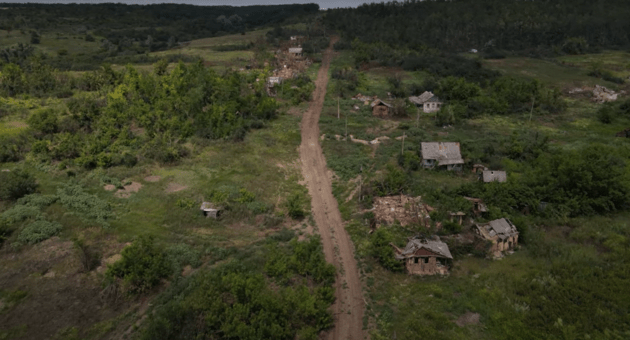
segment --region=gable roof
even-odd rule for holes
[[[451,259],[453,258],[451,254],[447,244],[443,242],[434,240],[423,240],[416,238],[412,238],[414,239],[410,239],[408,243],[404,249],[396,254],[396,259],[403,259],[409,257],[413,257],[416,251],[420,249],[425,249],[434,253],[439,256]]]
[[[483,181],[487,183],[496,181],[499,182],[506,182],[507,180],[507,175],[505,171],[485,170],[484,170],[482,174]]]
[[[421,105],[428,101],[435,96],[432,92],[428,91],[426,91],[419,96],[413,96],[409,97],[409,100],[413,103],[417,105]]]
[[[478,224],[476,225],[482,235],[487,238],[492,238],[497,235],[500,239],[505,239],[512,236],[518,235],[517,229],[510,220],[503,218],[494,220],[484,224]]]
[[[385,102],[379,99],[378,99],[371,103],[371,106],[372,108],[378,105],[383,105],[389,107],[387,108],[391,108],[393,107],[392,105]]]
[[[421,142],[421,153],[423,159],[433,159],[438,160],[438,165],[463,164],[464,162],[461,156],[459,143],[455,142]]]
[[[289,48],[289,53],[302,53],[302,48]]]

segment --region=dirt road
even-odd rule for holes
[[[302,118],[300,155],[302,163],[302,172],[312,199],[312,212],[321,236],[326,259],[330,263],[334,264],[338,270],[336,284],[336,301],[333,307],[335,325],[328,335],[328,339],[335,340],[352,340],[365,339],[367,335],[363,330],[364,301],[362,295],[361,284],[356,261],[354,257],[354,247],[344,227],[337,203],[332,193],[332,184],[326,165],[326,161],[319,143],[319,119],[323,106],[328,80],[328,72],[333,50],[329,47],[324,54],[323,60],[317,77],[315,90],[308,110]]]

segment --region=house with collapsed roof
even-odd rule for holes
[[[433,168],[436,166],[440,167],[445,166],[448,171],[452,170],[461,171],[464,161],[462,158],[460,150],[460,144],[456,142],[422,142],[421,146],[422,166],[425,168]]]
[[[423,112],[428,113],[439,111],[443,103],[439,98],[429,91],[426,91],[419,96],[413,96],[409,97],[409,101],[413,103],[418,107],[423,107]]]
[[[484,223],[479,223],[475,225],[475,231],[478,236],[488,241],[492,242],[491,253],[496,254],[504,251],[513,250],[518,244],[518,237],[519,233],[516,227],[509,219],[503,218]]]
[[[373,116],[382,117],[388,116],[390,114],[390,110],[394,107],[390,104],[383,101],[379,99],[377,99],[371,103],[372,112]]]
[[[495,182],[506,182],[507,180],[507,175],[505,171],[488,170],[484,170],[481,175],[482,180],[486,183]]]
[[[217,219],[219,216],[221,212],[220,208],[215,206],[210,202],[203,202],[200,208],[204,216],[208,218],[212,218]]]
[[[301,57],[303,54],[303,49],[300,47],[296,47],[292,48],[289,48],[288,50],[289,54],[290,54],[296,57]]]
[[[462,197],[465,199],[473,203],[473,213],[476,215],[481,215],[488,212],[488,209],[484,202],[482,198],[481,198]]]
[[[409,240],[405,248],[401,249],[392,244],[395,250],[395,257],[397,260],[404,261],[405,266],[409,274],[420,275],[432,275],[439,274],[443,275],[448,274],[448,268],[447,261],[453,259],[447,244],[441,241],[436,236],[436,240],[430,240],[417,238],[413,238]]]

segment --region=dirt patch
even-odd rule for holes
[[[326,261],[336,266],[338,270],[335,285],[335,291],[336,299],[332,309],[335,320],[335,327],[327,333],[328,339],[361,340],[366,336],[363,327],[364,302],[357,264],[354,255],[354,247],[345,228],[335,199],[332,193],[332,186],[331,173],[326,166],[326,161],[319,142],[320,135],[319,126],[319,120],[324,102],[332,51],[332,46],[338,39],[333,36],[330,47],[324,52],[322,63],[315,83],[316,87],[308,110],[304,113],[301,125],[302,139],[299,151],[302,164],[302,174],[307,183],[308,190],[311,197],[312,213],[322,239]]]
[[[109,184],[104,186],[104,190],[109,191],[114,191],[116,188],[116,186],[111,184]]]
[[[144,178],[144,181],[153,183],[161,180],[161,177],[159,176],[148,176]]]
[[[132,182],[131,184],[127,185],[125,185],[123,189],[119,189],[115,194],[116,197],[121,198],[128,198],[130,197],[132,193],[137,193],[143,185],[137,182]]]
[[[398,220],[403,227],[410,224],[420,224],[428,227],[430,222],[429,211],[426,205],[423,204],[420,197],[413,198],[405,195],[401,195],[397,196],[377,197],[374,200],[373,211],[377,223],[391,224]]]
[[[168,193],[178,192],[184,190],[188,188],[188,186],[183,185],[175,183],[169,183],[165,191]]]
[[[193,270],[192,266],[188,265],[184,267],[182,272],[182,276],[185,277],[189,276],[193,271]]]
[[[467,312],[458,318],[455,322],[459,327],[464,327],[468,325],[475,325],[480,323],[480,314],[478,313]]]

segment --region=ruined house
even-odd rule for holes
[[[482,164],[474,164],[472,167],[472,172],[475,173],[479,173],[488,169]]]
[[[449,221],[452,222],[459,223],[457,224],[462,225],[464,220],[464,217],[466,214],[460,211],[461,212],[450,212],[448,213],[449,217]]]
[[[294,48],[289,48],[289,54],[293,55],[295,57],[301,57],[303,54],[303,49],[300,47],[292,47]]]
[[[428,113],[439,111],[443,103],[439,98],[429,91],[426,91],[419,96],[413,96],[408,99],[418,107],[423,107],[423,112]]]
[[[219,217],[221,210],[220,208],[214,206],[212,203],[208,202],[203,202],[200,208],[204,216],[208,218],[212,218],[216,219]]]
[[[375,101],[371,103],[372,111],[373,116],[380,117],[384,117],[389,115],[390,111],[393,107],[391,104],[385,102],[380,100],[381,99],[376,99]]]
[[[448,274],[448,270],[447,261],[453,259],[447,244],[441,241],[436,236],[437,240],[429,240],[416,238],[410,239],[408,243],[404,249],[400,249],[392,244],[395,250],[395,258],[404,262],[406,269],[409,274],[420,275],[432,275],[439,274],[444,275]]]
[[[393,224],[397,220],[401,226],[406,226],[412,224],[416,224],[423,225],[427,227],[431,224],[429,214],[431,208],[422,202],[421,197],[412,197],[405,195],[394,195],[396,196],[375,197],[372,210],[377,223]]]
[[[473,213],[476,215],[481,215],[484,213],[488,212],[488,208],[487,207],[483,201],[483,199],[479,198],[464,197],[464,199],[465,199],[473,203]]]
[[[433,168],[436,166],[441,167],[445,166],[447,170],[451,171],[452,170],[461,171],[464,161],[461,156],[460,149],[460,144],[456,142],[422,142],[421,145],[422,167],[427,168]]]
[[[518,233],[517,229],[511,221],[502,217],[501,219],[491,221],[487,223],[480,223],[476,224],[475,229],[476,234],[486,240],[492,242],[491,253],[497,256],[504,251],[513,250],[518,244]]]
[[[481,175],[482,179],[485,183],[494,182],[506,182],[507,180],[507,175],[505,171],[485,170],[484,170]]]

